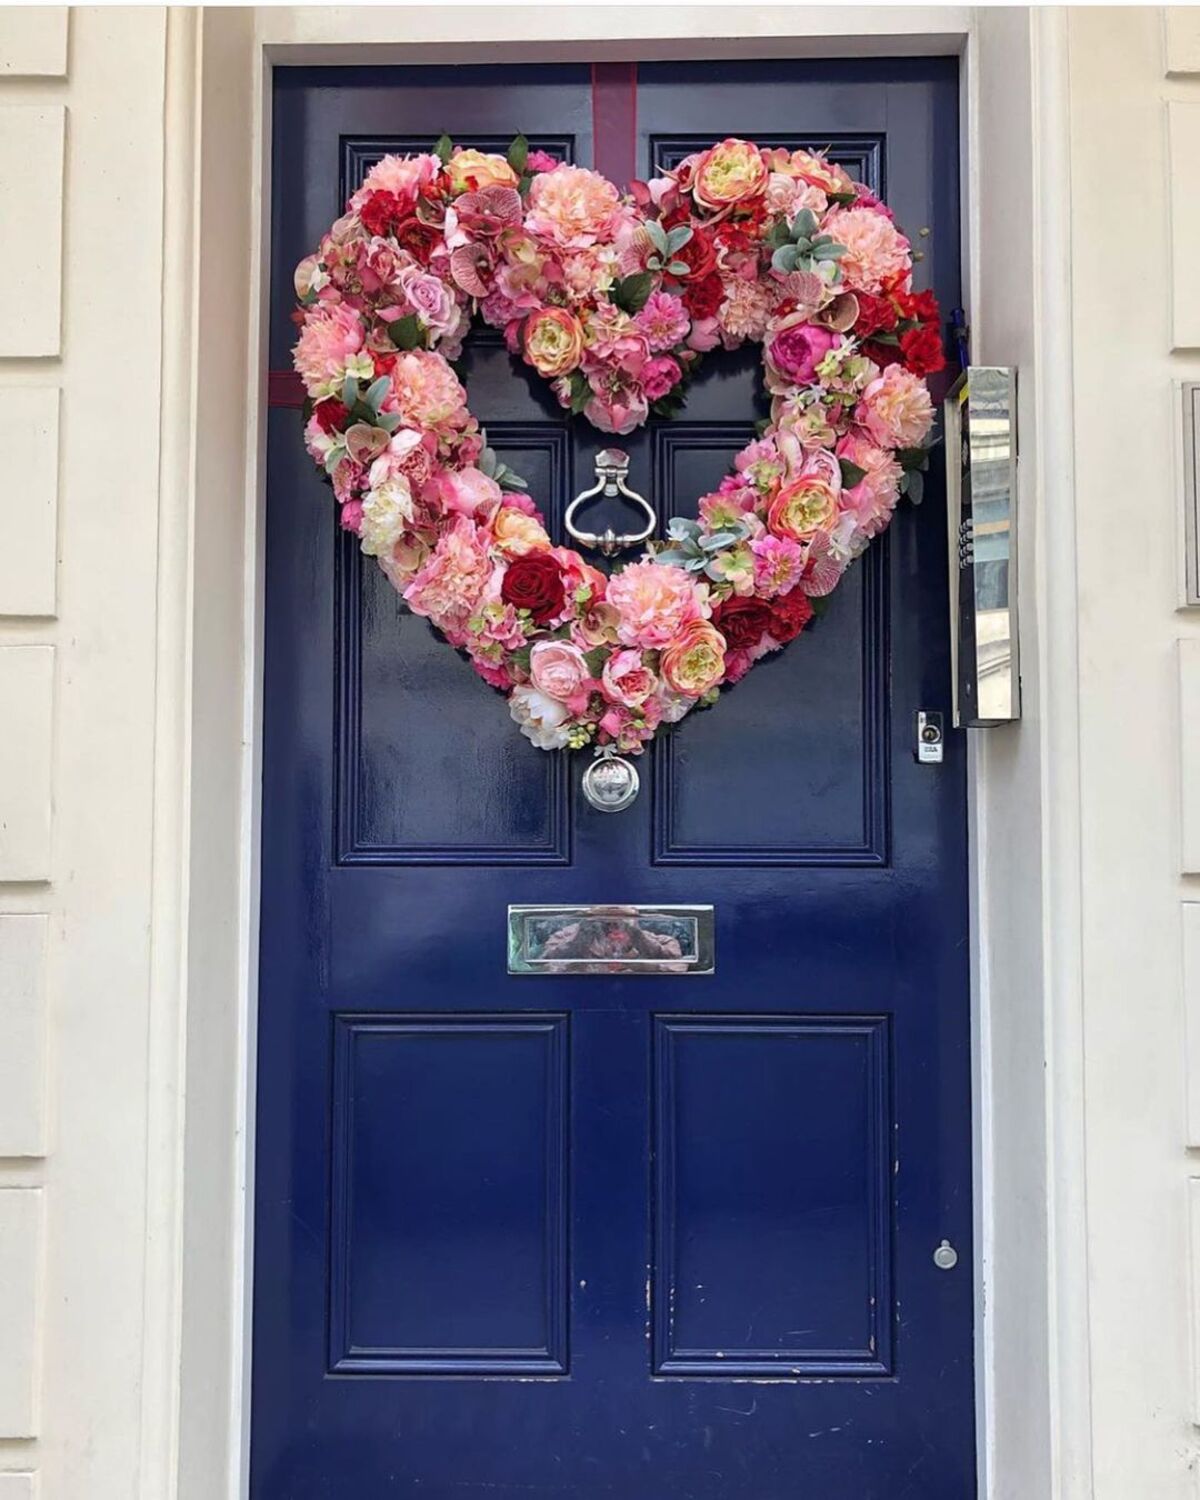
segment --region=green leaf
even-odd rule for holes
[[[668,523],[667,536],[673,540],[686,540],[694,542],[698,539],[701,529],[700,524],[696,521],[689,518],[676,516],[671,518]]]
[[[793,239],[804,238],[811,238],[818,226],[818,218],[810,208],[802,208],[791,222],[791,234]]]
[[[615,282],[610,292],[610,300],[627,313],[635,314],[643,308],[653,289],[654,277],[650,271],[642,271],[623,278]]]
[[[814,617],[819,618],[823,616],[827,611],[829,607],[829,596],[825,595],[809,595],[809,602],[813,612]]]
[[[576,415],[581,414],[592,397],[592,391],[586,378],[580,371],[576,370],[570,374],[570,411]]]
[[[675,276],[683,276],[687,274],[690,269],[687,263],[676,260],[672,260],[666,267],[667,272]]]
[[[508,164],[519,176],[524,173],[529,152],[529,142],[523,134],[518,133],[508,148],[507,157]]]
[[[390,387],[390,378],[385,375],[376,379],[368,388],[363,397],[363,401],[371,410],[373,418],[377,413],[380,405],[384,399]]]
[[[388,324],[388,334],[395,346],[403,352],[423,346],[424,342],[423,330],[416,314],[408,314]]]
[[[664,230],[660,222],[656,220],[646,220],[644,227],[648,237],[661,255],[665,256],[669,254],[672,247],[670,243],[670,236]]]
[[[402,420],[401,414],[397,412],[379,414],[376,419],[376,425],[390,433],[394,433],[401,424]]]
[[[353,375],[347,375],[344,381],[342,392],[342,403],[348,410],[352,408],[358,400],[358,380]]]
[[[895,450],[895,455],[902,468],[908,471],[924,471],[928,469],[929,455],[928,450],[923,447],[912,447]]]
[[[655,556],[655,561],[664,564],[690,570],[703,562],[703,557],[696,558],[689,554],[677,549],[669,549],[658,552]]]
[[[793,244],[787,243],[776,249],[772,256],[771,264],[773,269],[784,274],[790,273],[796,269],[799,256],[798,247]]]
[[[707,552],[716,551],[736,543],[741,539],[739,533],[731,531],[725,531],[700,537],[699,545]]]
[[[924,474],[919,470],[914,469],[907,472],[903,484],[903,492],[913,505],[920,505],[924,495]]]
[[[693,238],[693,231],[690,226],[681,224],[671,229],[666,238],[666,248],[669,253],[673,253],[679,250]]]
[[[601,646],[590,649],[584,653],[584,659],[590,676],[594,678],[600,676],[609,653],[605,647]]]
[[[433,153],[444,166],[449,160],[453,151],[453,142],[449,135],[443,133],[434,145]]]
[[[527,492],[529,487],[528,482],[524,477],[517,474],[505,465],[501,465],[496,476],[496,481],[500,486],[502,490]]]
[[[856,200],[857,194],[853,191],[846,192],[831,192],[827,193],[827,197],[830,202],[840,206],[845,206],[853,204]]]
[[[518,648],[512,652],[512,660],[523,672],[528,673],[530,668],[531,646],[526,646]]]
[[[867,471],[862,467],[842,457],[839,461],[843,488],[850,489],[856,487],[866,476]]]
[[[847,254],[847,247],[836,243],[829,239],[821,239],[813,243],[811,251],[812,256],[817,260],[834,261],[839,260]]]

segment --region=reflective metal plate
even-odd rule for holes
[[[603,905],[581,906],[518,905],[508,907],[508,972],[513,974],[594,975],[711,975],[715,965],[712,905],[663,906]]]

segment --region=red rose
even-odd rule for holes
[[[711,235],[693,226],[693,233],[690,239],[679,249],[673,253],[672,260],[682,262],[689,268],[685,276],[681,277],[691,283],[703,280],[716,270],[716,254]],[[686,214],[682,217],[686,222]]]
[[[896,328],[898,317],[895,307],[889,299],[860,292],[855,294],[859,305],[859,315],[854,326],[854,332],[859,338],[866,339],[879,332],[891,332]]]
[[[501,598],[518,609],[527,609],[535,623],[545,624],[563,611],[565,604],[565,588],[559,564],[546,550],[540,550],[515,558],[504,573],[501,585]]]
[[[325,433],[342,432],[347,428],[349,414],[347,409],[341,401],[331,398],[317,403],[313,409],[313,414],[321,431]]]
[[[724,287],[719,275],[714,273],[698,281],[690,281],[686,283],[682,296],[685,307],[693,319],[698,321],[715,316],[724,298]]]
[[[733,596],[718,606],[713,613],[712,622],[724,637],[730,650],[738,650],[756,646],[772,625],[772,611],[768,604],[760,598]]]
[[[900,345],[904,360],[910,371],[919,376],[932,374],[945,368],[945,360],[940,332],[933,323],[923,323],[918,327],[900,335]]]
[[[794,639],[805,627],[812,618],[814,613],[810,600],[801,587],[797,587],[777,598],[770,605],[771,622],[770,633],[777,640],[784,642]]]

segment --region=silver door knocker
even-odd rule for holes
[[[604,812],[619,812],[628,807],[638,796],[640,785],[639,773],[630,761],[616,753],[611,746],[596,748],[594,759],[583,773],[581,784],[585,798],[594,809]]]
[[[569,505],[564,517],[564,528],[573,540],[583,546],[598,550],[606,557],[611,557],[620,551],[640,545],[649,539],[658,523],[656,513],[647,500],[629,487],[626,481],[630,465],[629,456],[621,450],[610,448],[597,453],[595,460],[596,484],[578,495]],[[647,518],[644,528],[636,533],[616,534],[610,526],[603,534],[581,531],[574,524],[575,513],[581,505],[602,495],[606,497],[621,496],[641,507]]]

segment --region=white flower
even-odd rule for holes
[[[370,556],[388,555],[413,518],[413,503],[410,485],[406,477],[398,473],[392,473],[368,491],[363,503],[360,533],[361,551]]]
[[[523,734],[538,748],[549,750],[564,748],[568,744],[569,734],[563,725],[569,714],[565,705],[530,686],[517,686],[512,691],[509,701],[511,715]]]

